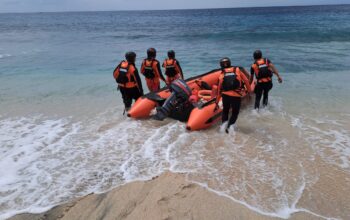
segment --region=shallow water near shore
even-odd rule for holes
[[[350,48],[350,6],[315,7],[302,7],[136,12],[45,13],[37,14],[0,14],[0,60],[0,168],[0,219],[9,217],[22,211],[40,212],[52,206],[92,192],[103,192],[132,181],[149,179],[167,170],[186,173],[188,180],[198,183],[219,194],[227,197],[265,215],[287,218],[293,213],[303,211],[325,218],[348,219],[350,215],[350,112],[350,90],[348,83],[350,76],[350,57],[347,53]],[[126,50],[133,49],[138,53],[137,67],[150,46],[157,47],[159,60],[163,59],[167,49],[175,49],[187,78],[217,68],[219,57],[228,56],[236,63],[248,69],[254,49],[261,48],[278,68],[284,80],[283,84],[274,83],[268,107],[258,112],[252,109],[252,104],[242,109],[234,131],[228,134],[221,132],[219,124],[205,131],[187,132],[184,124],[170,119],[161,122],[149,120],[133,120],[122,116],[123,107],[119,93],[112,78],[112,71]],[[130,22],[134,30],[121,26],[126,22]],[[261,29],[260,20],[267,25]]]

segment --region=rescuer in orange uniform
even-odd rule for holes
[[[222,118],[222,123],[228,122],[226,130],[227,134],[231,125],[235,124],[236,120],[237,120],[241,105],[242,91],[246,88],[249,94],[251,91],[251,89],[248,78],[245,75],[240,69],[239,67],[235,67],[231,66],[231,62],[229,58],[226,57],[220,60],[220,64],[222,71],[221,75],[219,76],[218,89],[216,102],[217,104],[222,96],[223,107]],[[232,114],[229,120],[229,112],[232,108]]]
[[[176,59],[175,58],[175,53],[173,50],[169,50],[168,53],[168,59],[165,59],[162,66],[163,66],[165,70],[166,80],[166,84],[170,86],[171,82],[177,79],[184,79],[182,69],[178,60]]]
[[[141,72],[145,77],[147,86],[150,92],[157,92],[160,88],[160,79],[165,82],[165,79],[162,74],[159,61],[155,59],[156,57],[156,50],[153,48],[149,48],[147,51],[147,58],[143,60],[141,67]]]
[[[257,83],[254,91],[256,95],[255,104],[255,109],[259,109],[261,97],[263,96],[263,107],[267,106],[268,102],[268,94],[270,90],[271,90],[273,86],[272,81],[272,77],[274,73],[278,78],[278,82],[282,84],[282,79],[279,74],[278,71],[269,59],[265,58],[262,57],[262,53],[260,50],[256,50],[253,55],[253,57],[255,61],[252,65],[251,68],[251,73],[250,82],[252,82],[255,76],[257,80]]]
[[[125,110],[124,113],[130,109],[132,102],[133,98],[136,101],[139,97],[143,95],[143,90],[141,80],[137,69],[135,66],[136,54],[133,52],[127,52],[125,55],[125,60],[122,61],[115,69],[113,73],[114,78],[116,81],[118,85],[118,87],[122,95],[123,101],[125,106]]]

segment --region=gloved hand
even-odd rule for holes
[[[281,77],[278,77],[278,82],[281,83],[283,82],[281,81],[283,81]]]

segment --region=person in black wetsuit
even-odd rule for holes
[[[255,62],[252,64],[250,73],[251,71],[250,84],[253,80],[255,75],[257,82],[257,83],[254,91],[256,95],[255,104],[255,109],[259,109],[260,105],[261,98],[263,95],[263,107],[267,106],[268,102],[268,94],[270,90],[271,90],[273,86],[272,81],[272,77],[274,73],[277,77],[279,83],[282,83],[282,79],[278,72],[278,71],[269,59],[265,58],[262,57],[262,53],[260,50],[256,50],[253,55]]]
[[[113,73],[113,76],[117,83],[122,96],[126,112],[130,109],[132,102],[133,98],[136,101],[139,97],[143,95],[143,90],[141,80],[137,69],[135,65],[136,55],[136,53],[132,52],[127,52],[125,55],[126,60],[121,61],[120,63],[115,69]]]

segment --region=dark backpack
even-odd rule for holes
[[[123,84],[127,84],[125,83],[129,82],[128,73],[129,69],[129,65],[125,68],[121,67],[121,64],[119,67],[118,73],[119,71],[118,75],[117,80],[116,78],[117,83]]]
[[[272,72],[269,68],[269,64],[267,59],[266,58],[264,63],[259,65],[256,61],[255,63],[258,67],[259,69],[258,75],[257,73],[256,78],[259,80],[260,79],[272,77]]]
[[[224,72],[224,75],[222,85],[222,90],[225,91],[230,91],[237,90],[241,88],[241,81],[237,78],[236,69],[236,68],[232,71],[234,72]]]
[[[175,64],[175,60],[174,59],[171,65],[168,65],[167,60],[165,63],[165,73],[168,77],[172,77],[176,76],[177,72],[176,74]]]
[[[147,79],[152,79],[156,76],[155,75],[153,68],[153,60],[151,61],[151,65],[149,66],[146,65],[146,61],[147,63],[146,59],[144,63],[145,67],[143,68],[145,68],[144,75]]]

